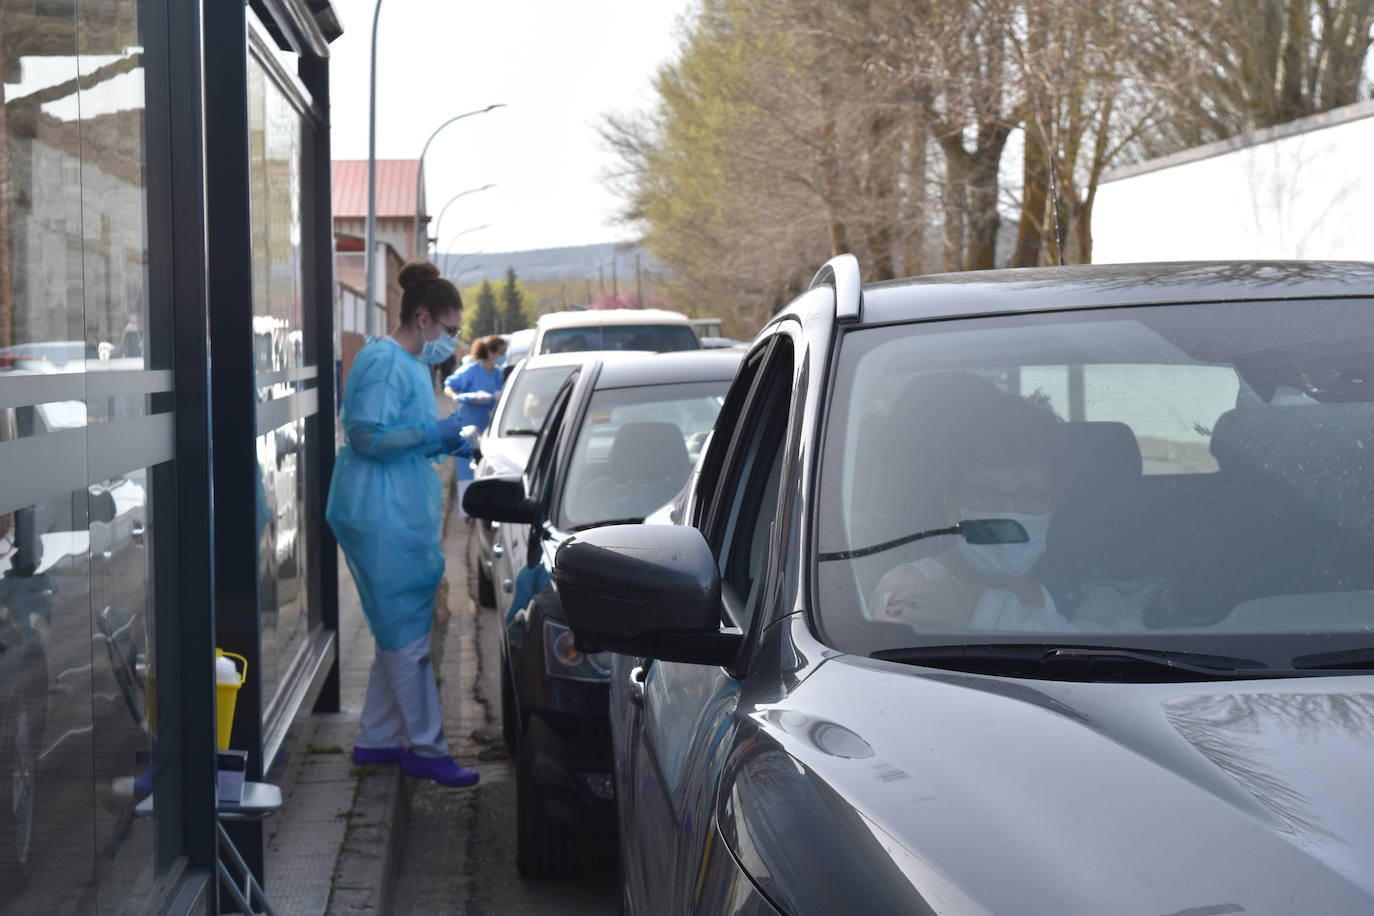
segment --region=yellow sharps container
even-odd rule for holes
[[[243,656],[215,648],[217,736],[217,746],[219,750],[228,750],[232,731],[237,695],[246,678],[247,661]],[[230,659],[236,659],[243,664],[241,672]]]

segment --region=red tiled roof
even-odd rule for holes
[[[417,183],[420,179],[419,160],[380,160],[376,160],[376,205],[378,218],[413,218],[416,210]],[[367,160],[333,160],[332,167],[333,214],[335,218],[365,218],[367,210]]]

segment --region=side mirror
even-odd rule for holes
[[[668,661],[723,665],[731,664],[738,655],[743,636],[720,632],[722,604],[719,575],[715,559],[700,532],[690,527],[659,525],[618,525],[591,529],[568,538],[557,550],[552,574],[564,613],[579,639],[604,650]]]
[[[525,493],[523,478],[519,475],[499,475],[474,480],[465,490],[462,502],[463,511],[470,516],[490,521],[520,523],[529,523],[535,521],[538,506]]]

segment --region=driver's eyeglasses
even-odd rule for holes
[[[1055,503],[1052,489],[1036,486],[1024,486],[1013,492],[1008,492],[991,482],[975,482],[962,485],[960,503],[966,509],[982,512],[1015,511],[1027,514],[1040,514],[1050,511]]]

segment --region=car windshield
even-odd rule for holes
[[[1374,339],[1367,300],[1222,303],[1035,314],[854,330],[842,342],[823,450],[817,530],[818,619],[828,643],[862,654],[925,645],[1068,642],[1283,658],[1332,645],[1374,645]]]
[[[548,367],[527,368],[518,375],[511,390],[505,395],[507,402],[503,408],[498,431],[498,436],[519,435],[537,435],[554,396],[575,367],[571,366],[552,366]]]
[[[579,352],[591,350],[628,350],[652,352],[668,352],[700,349],[700,344],[690,327],[682,325],[607,325],[564,328],[547,331],[541,341],[541,353]]]
[[[565,479],[560,511],[560,527],[568,531],[610,522],[642,519],[664,505],[681,490],[712,428],[729,383],[723,380],[716,382],[689,383],[602,390],[594,393],[580,428]]]

